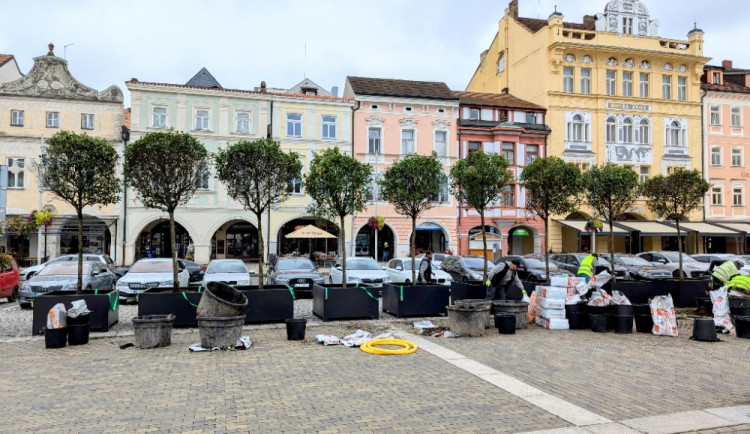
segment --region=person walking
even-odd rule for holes
[[[418,279],[420,282],[429,283],[433,281],[432,264],[432,251],[428,250],[425,254],[420,263]]]
[[[487,290],[486,300],[506,300],[510,289],[515,286],[523,295],[524,288],[517,273],[517,268],[522,264],[518,258],[514,258],[508,263],[501,261],[490,270],[485,283]]]
[[[594,274],[595,268],[594,262],[596,261],[598,257],[596,253],[588,254],[582,261],[577,271],[577,277],[585,278],[586,284],[590,281]]]
[[[383,244],[382,251],[382,262],[384,262],[388,261],[389,257],[389,244],[386,240]]]

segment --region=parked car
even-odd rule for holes
[[[16,301],[20,287],[20,275],[19,268],[14,258],[10,255],[6,255],[9,261],[9,268],[4,268],[0,269],[0,297],[6,297],[8,302],[12,302]]]
[[[521,263],[516,272],[521,280],[534,281],[547,281],[546,270],[546,263],[543,255],[538,255],[530,254],[528,255],[513,255],[502,257],[495,261],[495,265],[501,262],[509,263],[514,259],[518,259]],[[549,268],[550,276],[560,276],[567,273],[558,267],[554,261],[550,260]]]
[[[644,259],[635,255],[629,254],[615,254],[615,264],[624,266],[630,275],[631,279],[643,278],[652,279],[671,278],[672,274],[671,271],[665,268],[655,266]]]
[[[448,256],[450,256],[449,254],[441,253],[433,253],[432,262],[433,268],[442,266],[441,265],[443,260]],[[424,256],[424,254],[419,254],[421,255],[416,256],[417,261],[421,261],[421,260]]]
[[[20,280],[23,281],[30,279],[34,275],[38,273],[48,265],[63,262],[78,261],[78,254],[67,254],[59,256],[44,263],[25,268],[20,271]],[[114,262],[107,254],[95,254],[83,253],[83,261],[96,261],[105,265],[110,271],[115,272],[116,267]]]
[[[324,278],[315,265],[310,259],[299,257],[292,257],[290,258],[279,258],[271,269],[269,275],[272,284],[281,285],[294,288],[295,293],[306,293],[311,294],[314,283],[321,285],[324,283]]]
[[[189,277],[188,284],[191,285],[191,284],[196,285],[201,284],[206,267],[194,262],[182,259],[177,259],[178,263],[181,263],[183,267],[187,269]]]
[[[201,282],[202,286],[206,286],[210,282],[219,282],[234,286],[243,286],[250,285],[251,277],[252,273],[248,271],[246,264],[242,260],[236,259],[214,259],[207,266]]]
[[[18,296],[19,305],[23,308],[29,308],[34,298],[39,294],[54,291],[60,291],[73,292],[77,291],[78,271],[78,261],[63,261],[47,266],[22,284]],[[97,261],[90,261],[82,263],[82,290],[89,290],[98,289],[107,290],[115,288],[116,275],[104,265]]]
[[[679,277],[679,253],[675,251],[650,251],[638,254],[638,256],[648,261],[653,265],[670,270],[673,277]],[[691,278],[700,278],[707,274],[709,264],[696,261],[691,255],[682,253],[683,268],[682,269],[685,276]]]
[[[482,281],[484,268],[485,258],[482,256],[466,256],[450,255],[445,258],[441,265],[441,269],[449,274],[454,281],[461,282]],[[494,265],[492,261],[488,259],[487,264],[488,272]]]
[[[717,261],[723,262],[726,261],[732,261],[737,263],[739,271],[744,275],[750,275],[750,264],[747,259],[737,255],[731,254],[721,254],[714,253],[710,254],[698,254],[690,255],[697,261],[709,264],[709,268],[712,262]]]
[[[390,260],[386,266],[385,270],[390,278],[392,283],[405,283],[410,284],[412,280],[412,260],[409,256],[404,258],[395,258]],[[437,283],[440,284],[450,286],[452,279],[450,275],[442,270],[433,266],[433,276]],[[416,260],[417,275],[421,260]]]
[[[133,264],[127,273],[117,281],[117,288],[119,292],[119,298],[121,302],[126,302],[136,300],[136,296],[148,289],[160,287],[165,288],[169,288],[173,287],[173,267],[171,258],[142,258]],[[178,287],[188,287],[189,274],[186,268],[178,260]]]
[[[383,284],[390,282],[390,276],[386,272],[373,258],[365,257],[350,257],[346,259],[347,271],[347,284],[355,284],[359,283],[369,287],[377,288],[381,288]],[[329,280],[331,284],[341,284],[343,279],[342,263],[338,261],[333,268],[330,269]]]
[[[551,258],[558,263],[560,268],[566,270],[574,275],[577,274],[581,261],[590,253],[567,253],[563,254],[554,254]],[[599,253],[598,260],[594,260],[595,272],[597,274],[604,270],[611,272],[611,268],[608,257],[609,253]],[[626,268],[622,265],[615,264],[615,279],[620,280],[630,280],[630,275]]]

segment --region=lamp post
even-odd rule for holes
[[[378,205],[379,189],[378,168],[378,164],[380,149],[378,151],[375,155],[375,181],[376,185],[374,191],[375,189],[374,205],[375,203],[375,216],[379,215],[378,214]],[[378,258],[378,253],[377,249],[378,245],[378,227],[377,225],[373,228],[374,232],[374,257],[377,262]]]

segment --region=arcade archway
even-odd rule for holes
[[[136,260],[144,257],[171,257],[173,250],[170,239],[170,224],[168,219],[161,219],[153,222],[145,227],[137,237],[135,249],[136,255]],[[187,230],[180,224],[175,221],[175,228],[177,256],[184,259],[189,246],[192,240]]]
[[[84,216],[83,221],[83,253],[102,254],[110,254],[110,249],[112,236],[107,223],[99,218],[91,216]],[[78,253],[78,219],[74,217],[66,219],[60,230],[60,255]]]
[[[371,257],[379,261],[383,261],[393,257],[395,251],[394,234],[391,228],[386,223],[382,229],[378,230],[366,224],[358,230],[355,241],[354,255]],[[387,242],[387,257],[384,257],[384,248]],[[375,233],[377,230],[377,247],[375,247]]]
[[[300,217],[292,220],[284,224],[279,230],[276,235],[277,247],[277,255],[282,256],[301,254],[307,255],[311,253],[323,254],[328,253],[335,254],[338,250],[338,245],[339,227],[334,223],[327,220],[321,221],[311,217]],[[308,225],[313,225],[337,237],[338,238],[308,239],[303,238],[297,239],[289,239],[285,236]]]
[[[213,235],[211,241],[211,258],[230,258],[246,260],[258,260],[259,256],[259,239],[257,227],[252,223],[242,220],[232,220],[222,225]]]

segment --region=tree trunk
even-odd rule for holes
[[[416,264],[416,216],[412,216],[412,236],[410,242],[410,253],[412,265],[412,285],[416,285],[417,281],[417,277],[416,277],[418,273],[416,269],[415,270]]]
[[[616,278],[615,266],[614,253],[614,245],[613,224],[613,218],[609,218],[609,241],[610,263],[612,277],[611,284],[611,289],[614,289]],[[596,270],[594,266],[594,275]]]
[[[177,256],[177,249],[175,249],[176,241],[176,237],[174,217],[174,212],[170,210],[169,214],[170,228],[170,237],[172,257],[173,275],[173,291],[178,293],[179,283],[178,277]]]
[[[548,218],[544,218],[545,232],[545,243],[543,251],[545,255],[545,266],[546,278],[545,282],[548,284],[550,283],[549,260],[549,231]]]
[[[258,224],[259,253],[258,278],[258,283],[259,289],[263,289],[264,279],[264,263],[265,265],[264,256],[265,252],[264,239],[262,231],[262,226],[261,213],[255,213]]]
[[[345,216],[339,216],[340,218],[339,248],[341,261],[342,265],[342,286],[345,287],[347,286],[346,263],[346,250],[344,242],[345,240],[345,231],[344,222]]]
[[[680,231],[679,219],[676,219],[677,232],[678,238],[678,245],[679,267],[679,280],[682,281],[683,279],[683,268],[682,247],[682,243]]]
[[[487,255],[487,244],[485,228],[485,218],[483,209],[480,213],[480,219],[482,232],[483,248],[483,254],[484,258],[483,265],[483,277],[482,282],[486,282],[487,278],[488,270],[487,264],[488,260]]]
[[[82,289],[83,259],[83,218],[82,209],[77,209],[78,225],[78,266],[77,275],[77,294],[82,294],[83,288]]]

